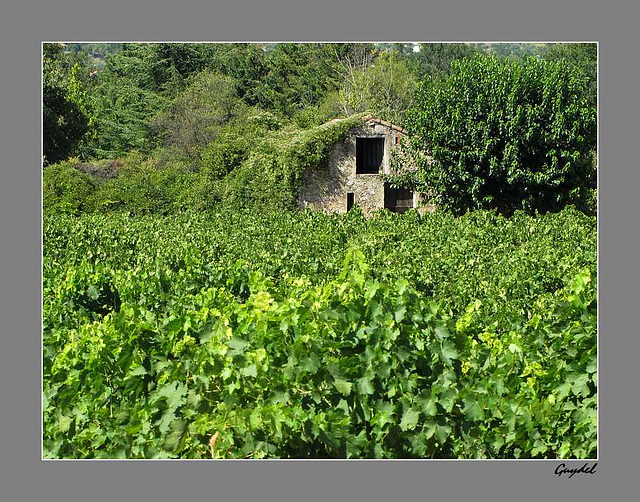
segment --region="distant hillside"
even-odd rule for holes
[[[122,49],[123,43],[66,43],[62,44],[67,52],[86,52],[91,58],[93,65],[100,70],[104,65],[104,59],[107,55],[117,53]]]
[[[505,57],[515,57],[520,58],[526,54],[541,56],[554,44],[550,43],[533,43],[511,42],[464,42],[462,43],[488,54],[495,54]],[[375,43],[377,47],[383,49],[397,49],[401,47],[408,51],[417,51],[420,46],[424,47],[435,42],[404,42],[399,44],[393,43]],[[460,45],[460,43],[451,43],[451,45]],[[435,45],[440,45],[443,43],[438,43]]]
[[[67,51],[74,51],[78,52],[83,50],[94,57],[104,57],[105,55],[117,52],[122,48],[123,43],[67,43],[64,44]]]
[[[481,50],[486,53],[491,53],[503,56],[512,56],[521,57],[525,54],[538,55],[544,54],[553,44],[549,43],[494,42],[468,42],[468,44]],[[92,57],[99,67],[106,55],[115,53],[121,50],[123,45],[122,43],[65,43],[66,51],[75,52],[85,51]],[[405,43],[375,43],[374,45],[381,49],[396,49],[400,46],[405,46],[410,50],[419,45],[425,45],[430,42],[415,42]],[[279,43],[263,43],[259,44],[266,53],[272,51]]]
[[[531,43],[509,42],[498,42],[494,43],[470,43],[469,45],[476,47],[486,53],[495,54],[502,56],[512,56],[521,57],[526,54],[540,56],[546,52],[553,44],[549,43]]]

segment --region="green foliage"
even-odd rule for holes
[[[43,152],[45,165],[66,160],[76,152],[80,141],[88,130],[89,121],[77,104],[70,100],[65,90],[61,88],[46,85],[43,89]]]
[[[192,82],[155,121],[164,136],[166,146],[176,146],[187,158],[198,161],[203,148],[214,140],[220,129],[241,111],[240,101],[238,97],[233,80],[229,77],[206,70],[194,76]]]
[[[444,82],[422,83],[414,107],[408,112],[406,126],[411,136],[410,148],[416,169],[406,174],[412,184],[422,191],[433,194],[440,205],[459,213],[478,208],[497,208],[501,213],[509,214],[518,209],[547,211],[559,209],[568,204],[575,204],[584,208],[590,192],[596,188],[596,173],[593,160],[596,143],[596,109],[587,100],[584,93],[586,83],[580,74],[563,64],[527,58],[521,63],[493,57],[481,56],[452,63],[452,75]]]
[[[471,57],[478,54],[478,50],[469,44],[451,43],[424,43],[420,45],[420,52],[414,52],[409,48],[403,47],[400,53],[417,78],[421,80],[429,79],[438,80],[446,79],[451,74],[451,64],[453,61]]]
[[[60,212],[76,214],[88,210],[87,201],[97,188],[98,183],[94,177],[80,172],[71,164],[66,162],[45,167],[43,171],[43,205],[47,208],[47,212],[54,213]]]
[[[204,147],[214,139],[219,129],[233,117],[245,113],[244,108],[257,106],[288,120],[307,108],[319,105],[327,93],[336,88],[331,58],[326,44],[280,44],[267,54],[258,44],[122,44],[120,50],[107,56],[102,70],[95,76],[92,90],[91,107],[95,116],[95,135],[87,146],[87,154],[99,159],[120,157],[133,150],[149,154],[163,144],[174,149],[178,148],[187,159],[196,163]]]
[[[93,109],[91,95],[93,91],[93,85],[90,80],[89,74],[86,67],[82,67],[79,63],[75,63],[71,70],[68,80],[67,89],[67,93],[69,101],[75,104],[87,120],[86,131],[82,137],[78,148],[80,155],[85,159],[91,152],[91,146],[97,139],[96,115]]]
[[[239,95],[248,106],[255,106],[260,104],[261,89],[267,70],[264,60],[265,56],[263,49],[256,44],[236,43],[234,44],[216,44],[210,45],[210,51],[208,59],[208,63],[213,71],[229,76],[234,80]]]
[[[174,155],[163,149],[157,158],[135,151],[118,161],[125,166],[117,171],[117,177],[105,179],[88,177],[78,169],[65,169],[65,177],[46,176],[47,193],[67,193],[74,176],[76,185],[85,186],[90,180],[91,189],[75,193],[76,207],[88,212],[122,211],[134,214],[155,213],[166,214],[179,211],[211,209],[221,202],[228,208],[237,206],[259,208],[266,211],[297,207],[297,195],[305,169],[322,169],[331,147],[348,133],[349,128],[363,119],[359,116],[308,129],[293,129],[279,130],[280,124],[272,114],[259,113],[240,123],[232,124],[220,130],[216,139],[205,148],[199,166],[183,156],[181,150]],[[42,201],[45,213],[60,212],[59,199],[46,195]]]
[[[349,115],[369,111],[377,117],[399,124],[403,123],[406,110],[411,106],[416,85],[415,77],[397,54],[392,52],[384,52],[378,56],[372,64],[362,71],[354,72],[352,82],[342,87],[339,92],[341,107]]]
[[[57,458],[211,458],[210,438],[218,434],[213,454],[216,458],[589,458],[597,456],[596,257],[595,220],[572,210],[533,218],[520,213],[508,220],[486,211],[456,219],[445,214],[426,215],[381,213],[368,220],[354,213],[334,217],[316,213],[225,213],[133,218],[119,214],[45,217],[43,275],[44,455]],[[437,281],[425,286],[421,266]],[[491,255],[496,261],[481,265]]]
[[[158,94],[138,87],[129,82],[100,80],[96,85],[96,93],[93,99],[92,105],[95,111],[97,132],[95,140],[90,146],[92,156],[96,158],[114,158],[125,155],[130,151],[135,150],[148,153],[161,144],[161,136],[151,127],[151,118],[160,113],[168,106],[168,101]]]
[[[160,167],[152,160],[137,152],[133,152],[123,159],[124,166],[120,169],[117,178],[108,180],[101,184],[89,199],[89,208],[95,211],[106,212],[117,210],[126,212],[130,214],[144,214],[155,213],[164,214],[183,209],[192,205],[188,196],[193,177],[188,167],[183,164],[177,163]]]
[[[267,53],[264,59],[264,64],[266,72],[261,82],[258,98],[258,105],[264,109],[272,111],[285,117],[291,117],[297,112],[309,106],[318,104],[327,92],[336,88],[332,77],[333,70],[327,46],[323,44],[299,44],[283,43],[277,45],[274,50]]]
[[[555,43],[544,55],[544,60],[555,61],[570,65],[587,79],[587,84],[584,92],[587,99],[593,106],[597,105],[598,56],[598,48],[596,43]]]
[[[66,53],[60,44],[44,43],[43,48],[43,143],[44,165],[51,164],[65,160],[74,155],[81,153],[81,142],[85,136],[93,127],[92,115],[87,96],[89,87],[88,78],[90,64],[86,56]]]
[[[162,136],[154,125],[152,120],[166,110],[176,95],[186,87],[185,79],[202,67],[201,62],[187,58],[181,63],[175,59],[181,54],[191,53],[189,47],[170,47],[174,44],[123,44],[121,50],[106,57],[104,67],[94,78],[94,86],[91,98],[91,105],[94,111],[96,132],[94,140],[87,145],[87,149],[92,157],[102,159],[123,156],[131,150],[149,153],[162,144]]]
[[[186,87],[185,82],[189,77],[205,70],[210,44],[178,43],[159,43],[142,44],[123,44],[120,51],[108,55],[105,61],[105,66],[99,77],[102,82],[110,82],[121,81],[145,91],[159,94],[167,98],[174,98],[178,92]]]
[[[487,54],[493,55],[514,60],[521,60],[525,57],[530,56],[534,56],[539,57],[547,51],[550,45],[554,45],[556,44],[540,43],[521,43],[523,42],[507,43],[502,42],[494,43],[491,42],[487,43],[476,43],[470,44]]]
[[[74,53],[65,51],[64,47],[58,43],[44,43],[42,48],[43,66],[43,87],[49,86],[67,89],[69,79],[74,67],[77,66],[82,69],[82,73],[87,75],[92,67],[91,63],[87,54],[83,52]]]
[[[94,134],[71,140],[61,159],[77,151],[99,157],[121,157],[104,179],[83,174],[87,166],[74,160],[46,167],[43,173],[43,445],[46,458],[586,458],[597,456],[597,220],[572,208],[533,217],[515,209],[524,205],[498,206],[510,219],[492,211],[474,211],[458,218],[446,213],[397,215],[384,210],[366,219],[357,208],[344,215],[292,211],[304,170],[323,169],[330,148],[362,120],[362,115],[319,125],[343,113],[339,90],[358,83],[378,115],[402,113],[412,79],[404,76],[411,60],[382,52],[370,44],[269,44],[127,44],[106,58],[104,70],[87,80],[82,54],[69,55],[53,44],[45,45],[45,85],[49,117],[73,117],[64,108],[69,102],[89,121]],[[515,168],[512,185],[524,189],[528,208],[544,200],[502,151],[528,165],[536,140],[559,141],[550,170],[534,170],[538,189],[551,193],[582,168],[572,141],[582,133],[585,148],[590,144],[591,111],[584,112],[582,73],[549,63],[514,65],[490,61],[456,63],[450,81],[423,85],[413,117],[415,160],[430,154],[444,167],[448,152],[462,152],[466,159],[490,159],[489,170]],[[403,173],[403,180],[432,189],[434,181],[422,171]],[[427,99],[431,92],[441,100],[449,93],[456,113],[447,114]],[[447,87],[478,68],[474,88]],[[462,142],[466,136],[484,141],[486,154]],[[439,151],[425,148],[425,138],[447,139]],[[450,182],[463,172],[441,170]],[[496,79],[490,70],[497,68],[510,78]],[[580,201],[581,192],[559,202]],[[477,114],[465,122],[467,108]]]
[[[219,137],[217,141],[210,143],[203,153],[201,163],[201,168],[204,176],[213,181],[220,180],[236,168],[245,160],[250,147],[247,143],[244,137],[239,137],[231,135],[225,137]]]
[[[288,128],[269,133],[264,139],[253,146],[245,161],[225,178],[222,195],[224,202],[237,207],[258,207],[262,210],[289,208],[297,207],[297,197],[305,170],[321,169],[325,167],[330,149],[338,142],[345,138],[351,128],[363,121],[363,115],[356,115],[345,119],[337,120],[307,129]]]
[[[123,43],[91,43],[87,44],[75,43],[66,43],[66,49],[73,53],[78,53],[83,51],[95,58],[104,58],[106,55],[115,53],[121,50]]]
[[[197,206],[201,209],[211,207],[212,203],[218,202],[224,189],[222,185],[227,183],[226,176],[239,167],[246,161],[255,145],[262,143],[268,134],[281,128],[281,123],[273,114],[254,110],[241,120],[234,121],[219,132],[215,140],[204,149],[200,163],[199,184],[197,190],[203,194],[203,203]]]

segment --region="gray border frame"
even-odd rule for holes
[[[491,500],[634,500],[630,489],[637,483],[635,418],[638,414],[635,365],[638,343],[633,319],[639,268],[634,263],[638,231],[633,203],[638,177],[629,146],[637,143],[638,100],[632,92],[638,80],[636,26],[640,11],[637,4],[612,0],[606,3],[540,0],[516,7],[507,0],[454,0],[436,5],[362,1],[348,3],[326,0],[303,7],[295,0],[241,0],[216,4],[184,0],[180,2],[112,0],[93,7],[79,0],[24,1],[3,6],[0,31],[2,56],[0,143],[2,174],[0,203],[1,231],[0,305],[2,340],[0,380],[2,386],[0,492],[3,500],[155,500],[184,500],[195,497],[217,500],[464,500],[472,497]],[[44,462],[40,460],[40,272],[41,250],[40,185],[40,43],[45,40],[290,40],[294,41],[373,40],[542,40],[591,40],[600,42],[600,214],[599,218],[600,368],[600,458],[596,475],[560,479],[552,473],[558,463],[521,461],[385,461],[119,462]]]

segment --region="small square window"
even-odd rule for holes
[[[373,137],[371,138],[356,138],[356,174],[379,174],[381,165],[382,165],[384,153],[384,137]]]

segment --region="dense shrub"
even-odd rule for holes
[[[193,184],[194,174],[181,164],[159,168],[151,162],[143,162],[138,165],[129,165],[121,170],[119,177],[104,183],[91,199],[93,208],[98,211],[122,210],[132,214],[166,214],[191,206],[190,189]]]
[[[91,196],[99,186],[98,180],[93,176],[80,172],[70,162],[65,162],[45,167],[43,171],[43,205],[47,212],[62,212],[79,213],[90,209],[89,200]]]

